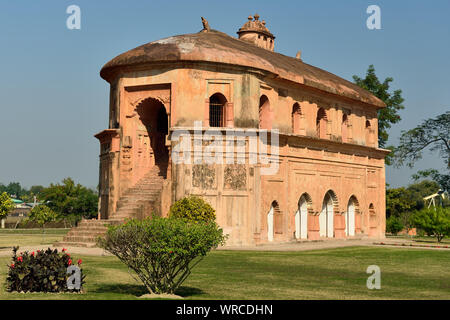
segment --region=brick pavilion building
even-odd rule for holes
[[[96,135],[100,142],[100,180],[99,221],[83,221],[80,227],[70,232],[64,241],[79,242],[94,241],[89,230],[107,221],[117,223],[128,217],[142,218],[156,212],[164,216],[173,202],[187,195],[200,195],[215,208],[218,223],[230,236],[227,245],[250,245],[262,243],[335,238],[383,238],[385,229],[385,157],[390,151],[378,148],[377,110],[385,107],[383,102],[364,89],[335,75],[303,62],[300,55],[289,57],[274,51],[275,37],[268,29],[265,22],[256,15],[250,17],[234,37],[210,28],[208,22],[202,18],[204,27],[200,32],[175,36],[148,43],[117,56],[102,68],[100,74],[110,85],[109,128]],[[234,162],[213,163],[195,162],[193,154],[178,152],[191,161],[175,162],[173,152],[180,149],[181,139],[174,133],[182,131],[185,135],[182,142],[204,155],[209,144],[203,138],[212,130],[228,137],[219,144],[227,157],[235,158]],[[251,160],[255,157],[251,149],[252,137],[261,140],[261,135],[266,135],[267,156],[277,169],[270,174],[263,173],[265,165]],[[271,141],[279,142],[275,149]]]

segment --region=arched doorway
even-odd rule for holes
[[[321,237],[334,238],[334,207],[336,202],[334,193],[332,191],[328,191],[325,196],[323,201],[322,210],[319,216],[319,227],[320,229],[319,234]]]
[[[144,152],[153,152],[154,164],[160,167],[165,176],[169,157],[169,152],[166,143],[166,137],[168,133],[168,115],[164,104],[159,100],[152,98],[148,98],[141,102],[138,106],[136,110],[139,116],[139,120],[144,127],[150,141],[150,148],[152,149]]]
[[[310,206],[310,199],[309,195],[305,194],[303,194],[300,198],[298,204],[298,210],[296,211],[295,218],[295,235],[296,239],[307,239],[308,237],[308,210]]]
[[[349,200],[347,207],[347,211],[345,215],[345,235],[348,236],[355,236],[356,230],[356,216],[359,211],[359,207],[358,200],[353,195]]]
[[[277,232],[280,227],[279,224],[279,220],[276,226],[276,223],[275,218],[280,215],[280,211],[279,206],[277,201],[273,201],[271,205],[270,209],[267,215],[267,231],[268,241],[271,242],[274,240],[274,235],[276,230],[277,230]]]

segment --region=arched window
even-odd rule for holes
[[[265,94],[260,97],[259,110],[259,128],[261,129],[265,129],[270,130],[271,128],[271,122],[270,103],[268,98]]]
[[[327,130],[327,115],[324,109],[322,108],[320,108],[317,113],[316,124],[317,133],[317,137],[324,139],[326,138]]]
[[[297,103],[296,102],[293,106],[292,113],[292,132],[295,134],[299,134],[300,132],[301,126],[300,121],[301,123],[301,108],[299,104]]]
[[[347,114],[344,114],[342,118],[342,126],[341,128],[342,132],[341,137],[342,135],[342,142],[347,143],[349,139],[348,138],[348,133],[349,127],[348,129],[349,123]]]
[[[225,127],[225,106],[227,102],[226,98],[220,93],[215,93],[210,97],[209,102],[209,126],[212,127]]]

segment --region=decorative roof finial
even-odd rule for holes
[[[210,27],[208,21],[203,17],[201,17],[203,26],[203,28],[202,32],[206,32],[210,31]]]
[[[256,21],[258,21],[260,16],[257,14],[255,14],[254,17]]]

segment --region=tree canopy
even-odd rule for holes
[[[422,159],[423,153],[427,148],[431,152],[439,155],[446,165],[447,172],[442,173],[435,169],[419,171],[417,175],[413,176],[416,180],[422,177],[430,177],[435,181],[439,183],[443,189],[450,191],[450,111],[436,117],[424,120],[419,126],[407,131],[402,131],[399,146],[396,148],[394,156],[394,164],[398,167],[405,165],[413,167],[418,160]]]
[[[6,192],[4,192],[0,194],[0,219],[3,219],[7,217],[7,216],[15,207],[14,203],[10,197]]]
[[[52,184],[47,188],[43,189],[41,192],[42,201],[62,218],[77,217],[92,218],[97,216],[98,204],[98,195],[92,190],[74,182],[72,178],[67,178],[62,181],[62,184]]]
[[[397,188],[390,188],[386,190],[386,211],[387,217],[394,216],[400,218],[403,212],[411,212],[421,210],[425,205],[423,198],[437,192],[440,186],[436,181],[425,180],[420,182],[409,185],[407,188],[403,187]]]
[[[396,90],[391,93],[389,91],[391,82],[393,82],[393,78],[388,77],[382,83],[375,74],[375,69],[373,65],[370,65],[366,73],[366,77],[363,79],[355,75],[353,77],[354,82],[359,86],[369,91],[385,103],[387,108],[378,109],[378,146],[385,149],[389,136],[388,131],[391,127],[391,125],[399,122],[401,118],[398,112],[404,108],[403,104],[404,100],[402,97],[402,90]],[[393,149],[393,147],[389,145],[388,149]],[[389,157],[385,163],[389,164]]]

